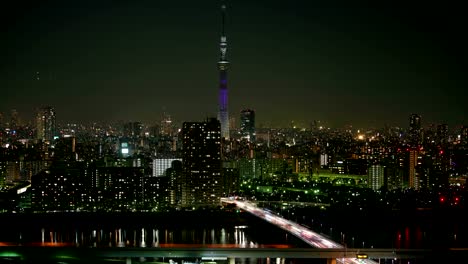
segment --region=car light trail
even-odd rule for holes
[[[226,203],[234,204],[241,209],[246,211],[256,216],[285,230],[294,235],[313,247],[318,248],[344,248],[342,245],[319,234],[292,221],[283,218],[274,214],[270,211],[262,208],[257,207],[255,204],[248,201],[235,199],[231,198],[221,198],[221,202]],[[376,264],[376,262],[368,259],[357,259],[343,258],[341,259],[337,259],[337,262],[341,263],[362,264],[362,263],[369,264]]]

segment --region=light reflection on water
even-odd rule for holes
[[[28,241],[21,241],[26,244],[31,243],[36,244],[39,242],[45,245],[68,245],[90,247],[171,247],[175,246],[190,247],[202,246],[207,247],[227,247],[250,248],[266,247],[260,243],[251,235],[256,231],[247,226],[236,226],[233,228],[213,228],[209,229],[205,228],[195,229],[168,229],[148,228],[144,227],[138,228],[93,229],[89,230],[81,230],[77,229],[71,230],[62,230],[44,227],[40,229],[40,240],[32,239]],[[294,247],[285,238],[285,241],[281,241],[281,247]],[[267,246],[269,243],[264,236]]]
[[[143,248],[156,247],[169,247],[198,248],[202,247],[225,248],[281,248],[300,247],[294,241],[286,239],[289,236],[283,236],[276,231],[269,228],[262,229],[254,226],[234,226],[222,228],[185,228],[181,229],[173,228],[141,227],[93,228],[74,228],[68,227],[45,227],[35,228],[36,232],[32,232],[20,243],[24,245],[54,247],[70,246],[75,247],[95,247],[99,248],[114,247],[139,247]],[[314,263],[318,262],[301,262],[295,259],[273,258],[266,257],[264,258],[236,258],[215,261],[220,264],[254,264],[293,264]],[[140,257],[136,263],[152,262],[177,263],[200,263],[201,259],[189,258],[176,258],[170,259],[162,257],[150,257],[146,258]],[[88,263],[78,258],[75,263]],[[123,261],[117,258],[110,258],[109,261]]]

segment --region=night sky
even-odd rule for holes
[[[463,8],[447,1],[431,4],[423,1],[409,5],[393,1],[313,1],[237,0],[228,2],[227,32],[228,58],[231,63],[228,74],[229,112],[238,118],[241,109],[250,108],[256,111],[258,126],[287,126],[292,120],[299,125],[307,125],[315,119],[331,126],[380,127],[385,124],[407,126],[409,113],[420,113],[424,124],[447,122],[451,127],[468,124],[467,67],[466,15]],[[15,108],[25,120],[32,117],[35,108],[45,105],[55,106],[58,122],[127,120],[149,122],[159,120],[164,110],[178,121],[199,121],[217,114],[219,38],[221,26],[220,5],[216,0],[140,1],[81,1],[39,1],[1,8],[0,73],[0,111],[6,114]]]

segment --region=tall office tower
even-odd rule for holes
[[[219,106],[218,119],[221,124],[221,137],[228,139],[230,130],[229,125],[228,102],[227,74],[228,67],[229,63],[226,58],[227,46],[227,39],[225,35],[225,21],[226,5],[223,3],[221,7],[222,15],[222,27],[220,43],[220,58],[218,62],[218,67],[220,76],[219,91]]]
[[[241,111],[240,121],[241,121],[240,131],[241,133],[241,138],[246,139],[250,142],[254,142],[255,140],[255,114],[254,110],[246,109]]]
[[[421,144],[422,138],[421,120],[421,116],[417,114],[411,114],[409,119],[410,123],[409,132],[409,140],[411,145],[413,146],[417,146]]]
[[[37,139],[38,139],[45,141],[52,141],[54,138],[56,131],[56,115],[55,111],[52,107],[48,106],[40,108],[37,112],[36,118],[37,132]]]
[[[381,165],[371,165],[368,170],[368,187],[375,191],[379,190],[380,188],[384,186],[384,171],[385,167]]]
[[[203,122],[184,122],[182,129],[183,146],[182,151],[182,158],[184,174],[182,195],[182,204],[188,206],[210,204],[215,204],[219,203],[219,199],[223,193],[223,186],[221,173],[222,169],[221,154],[221,126],[218,120],[213,118]]]

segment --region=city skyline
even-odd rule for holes
[[[291,121],[307,127],[313,120],[320,120],[331,126],[376,127],[385,124],[407,126],[410,113],[421,114],[423,126],[430,123],[447,123],[452,127],[466,124],[467,109],[464,105],[466,81],[462,65],[466,58],[466,42],[461,36],[463,20],[461,9],[447,4],[418,6],[398,5],[382,6],[363,3],[352,7],[342,2],[324,3],[265,1],[228,1],[227,29],[229,36],[229,59],[233,64],[229,71],[230,114],[239,120],[241,109],[255,109],[258,125],[288,126]],[[185,1],[174,3],[155,3],[150,1],[120,2],[102,1],[98,3],[49,1],[27,7],[14,6],[2,20],[6,28],[0,46],[4,60],[0,63],[0,86],[3,92],[0,102],[0,112],[8,113],[16,108],[22,117],[32,120],[35,109],[48,104],[56,109],[58,121],[104,121],[123,120],[156,121],[164,110],[178,121],[202,120],[217,113],[218,76],[217,67],[220,26],[220,1],[211,0],[200,3]]]

